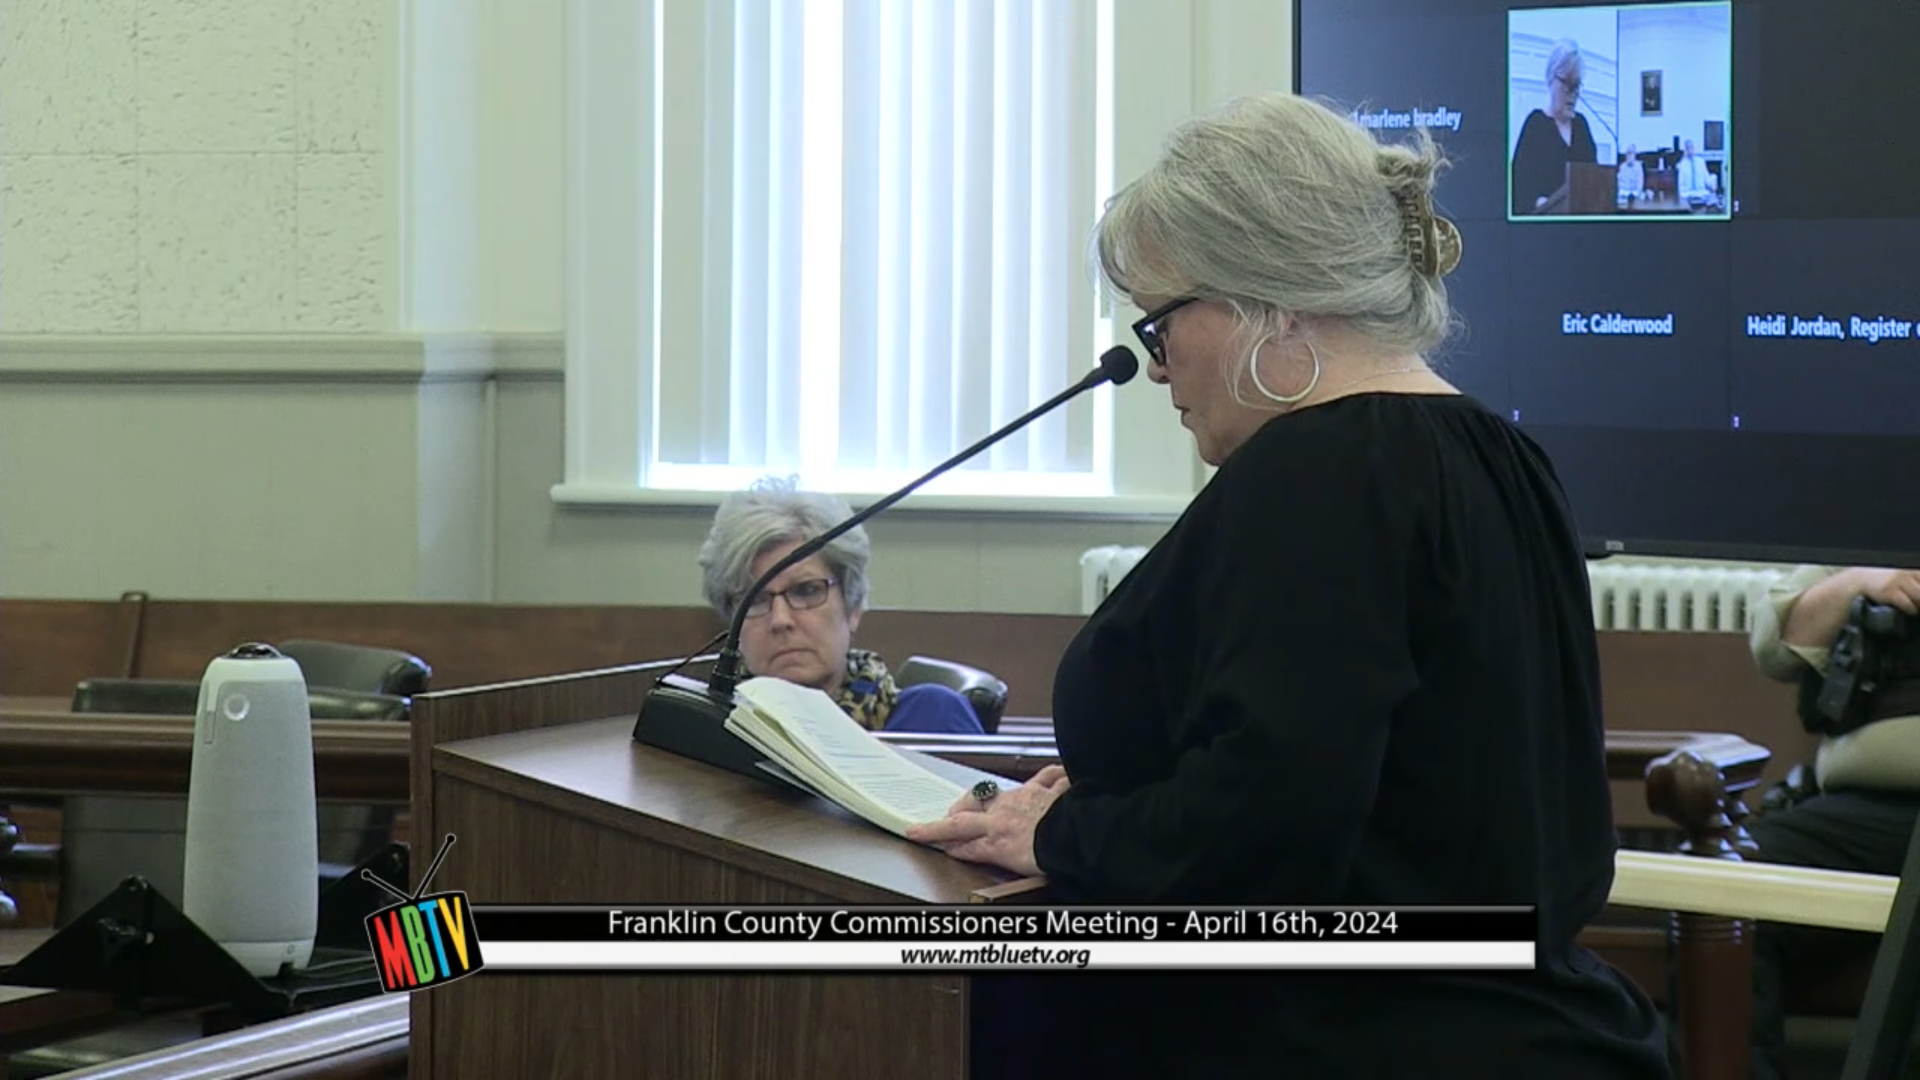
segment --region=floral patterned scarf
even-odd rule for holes
[[[898,689],[888,669],[877,653],[861,649],[849,649],[846,678],[836,698],[836,703],[864,728],[877,731],[883,729],[899,695]]]

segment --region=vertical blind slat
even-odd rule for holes
[[[765,0],[771,11],[769,98],[767,113],[767,204],[769,249],[765,265],[766,337],[763,346],[766,367],[764,413],[768,430],[765,465],[800,462],[799,383],[803,373],[800,333],[802,275],[803,167],[801,148],[805,100],[805,16],[800,0]]]
[[[1031,99],[1033,65],[1030,6],[1024,2],[1006,2],[996,8],[996,108],[994,166],[996,240],[992,273],[996,288],[993,360],[990,374],[993,402],[992,426],[997,427],[1024,413],[1033,403],[1026,378],[1027,330],[1032,312],[1049,299],[1038,295],[1029,274],[1028,248],[1032,225],[1029,191],[1031,171],[1030,132],[1034,104]],[[995,471],[1024,468],[1031,428],[1000,442],[991,452]]]
[[[911,327],[908,304],[909,253],[911,248],[911,174],[902,168],[911,147],[910,102],[904,88],[911,84],[912,7],[892,0],[882,0],[880,34],[880,119],[878,151],[874,163],[880,182],[879,263],[876,269],[879,299],[876,313],[879,321],[878,443],[884,463],[909,461]]]
[[[880,19],[885,0],[846,0],[844,22],[843,164],[841,308],[840,452],[843,465],[859,469],[873,469],[883,460],[877,416],[881,413],[881,304],[882,169],[881,145],[884,55]]]
[[[952,219],[954,289],[951,364],[946,385],[952,429],[949,447],[935,448],[934,457],[944,456],[986,434],[990,425],[992,349],[991,314],[993,298],[992,263],[994,246],[992,128],[994,117],[995,40],[993,0],[960,0],[956,5],[954,60],[955,101],[954,124],[956,210]],[[977,461],[971,467],[982,468],[988,463]]]
[[[770,381],[765,346],[768,334],[766,268],[770,254],[768,242],[770,226],[766,191],[759,179],[768,177],[770,164],[767,139],[770,87],[771,23],[754,10],[761,0],[741,0],[735,6],[735,48],[732,153],[735,169],[731,198],[732,235],[730,272],[733,315],[728,351],[730,373],[729,463],[744,465],[767,465],[765,394]]]
[[[953,10],[950,4],[921,4],[913,8],[912,145],[909,169],[912,179],[912,249],[909,254],[909,282],[911,339],[906,359],[910,367],[910,468],[926,468],[937,461],[936,453],[953,445],[947,388],[949,384],[953,282],[952,218],[954,213],[952,116],[953,104]]]
[[[1057,179],[1067,174],[1070,137],[1061,108],[1061,94],[1070,71],[1060,61],[1063,29],[1061,15],[1071,2],[1041,3],[1034,12],[1032,160],[1028,175],[1028,198],[1033,209],[1028,258],[1032,274],[1039,280],[1058,280],[1063,266],[1060,249],[1064,235],[1067,193]],[[1059,380],[1050,359],[1066,351],[1064,325],[1069,316],[1057,292],[1051,304],[1035,309],[1029,322],[1027,381],[1026,393],[1030,399],[1041,399]],[[1042,468],[1058,456],[1055,449],[1063,438],[1064,418],[1059,411],[1033,426],[1025,466],[1028,470]]]
[[[689,359],[701,368],[700,445],[697,461],[703,464],[726,464],[730,459],[731,431],[741,423],[732,412],[733,365],[717,362],[720,349],[730,349],[735,298],[731,288],[730,259],[736,224],[731,214],[701,213],[703,262],[697,277],[700,287],[698,354]],[[733,4],[713,3],[706,6],[702,53],[706,58],[703,153],[705,160],[703,179],[710,191],[730,192],[734,185],[733,143],[726,120],[733,115],[736,23]]]
[[[803,90],[794,123],[783,140],[791,155],[795,187],[799,192],[794,295],[798,298],[794,348],[800,359],[790,399],[801,469],[812,476],[830,472],[841,462],[842,330],[840,312],[846,231],[843,215],[846,159],[843,154],[814,154],[809,148],[846,146],[843,111],[846,70],[843,25],[846,0],[805,0],[804,18],[799,8],[800,0],[794,0],[796,63],[804,65]]]

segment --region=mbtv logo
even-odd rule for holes
[[[453,981],[482,969],[483,961],[480,944],[465,893],[454,891],[426,894],[426,890],[456,837],[449,833],[422,880],[417,892],[409,896],[365,869],[362,876],[397,897],[399,901],[366,917],[368,938],[384,992],[408,992]]]

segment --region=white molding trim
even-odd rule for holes
[[[1110,496],[1086,496],[928,495],[914,494],[887,511],[888,516],[911,516],[917,514],[1016,515],[1024,519],[1135,521],[1159,524],[1170,523],[1188,508],[1189,497]],[[713,508],[733,492],[653,489],[626,486],[563,483],[550,488],[553,501],[566,506],[607,510],[651,508]],[[849,505],[857,510],[878,500],[884,495],[846,495]]]
[[[569,484],[638,487],[643,418],[653,415],[653,384],[641,375],[653,371],[655,310],[657,302],[655,191],[656,186],[657,66],[654,60],[658,13],[656,0],[567,0],[566,255],[564,477]],[[630,365],[594,361],[609,356],[633,357]]]
[[[0,384],[132,383],[423,384],[508,380],[554,381],[563,376],[562,342],[559,334],[512,334],[214,335],[0,335]]]

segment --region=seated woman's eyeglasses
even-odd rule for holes
[[[1167,364],[1165,337],[1163,324],[1166,318],[1180,308],[1200,300],[1198,296],[1188,296],[1170,302],[1148,313],[1141,319],[1132,324],[1133,331],[1156,363],[1162,366]]]
[[[826,601],[837,581],[831,578],[817,578],[797,582],[782,590],[769,590],[761,592],[746,606],[746,617],[751,618],[763,617],[770,612],[774,599],[785,596],[789,607],[795,611],[813,609]]]

